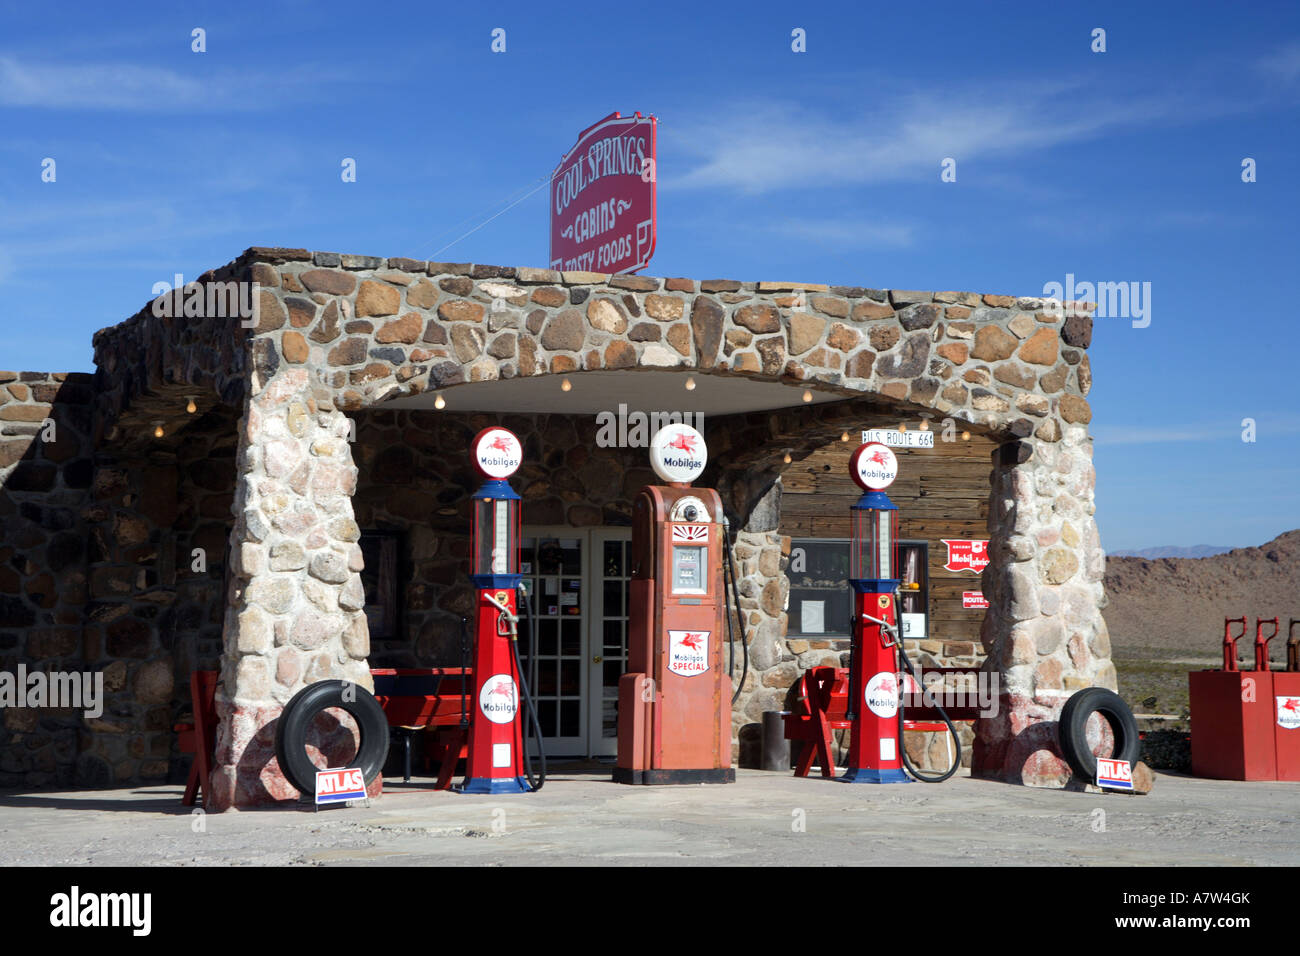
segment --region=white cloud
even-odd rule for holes
[[[1300,41],[1293,41],[1257,61],[1257,66],[1263,71],[1273,77],[1287,83],[1293,82],[1300,79]]]
[[[817,242],[844,248],[903,248],[913,245],[915,230],[913,226],[879,222],[867,217],[858,220],[809,218],[797,220],[790,219],[771,224],[767,228],[771,231],[793,239]]]
[[[1069,86],[1041,84],[1035,87],[914,93],[883,102],[874,109],[848,116],[789,102],[745,104],[662,129],[673,146],[700,158],[686,174],[660,182],[667,188],[730,188],[749,193],[796,187],[825,187],[931,178],[938,182],[941,162],[946,156],[957,159],[959,183],[962,163],[990,155],[1034,151],[1089,138],[1123,125],[1143,124],[1169,114],[1173,103],[1160,97],[1131,96],[1114,102],[1086,102]]]
[[[1226,422],[1187,423],[1160,425],[1093,424],[1090,429],[1095,445],[1122,445],[1182,442],[1214,442],[1228,440],[1240,442],[1243,430],[1238,420]],[[1300,423],[1281,421],[1266,421],[1262,419],[1257,422],[1257,441],[1263,442],[1267,438],[1300,433]]]
[[[205,99],[205,83],[171,70],[127,64],[23,64],[10,57],[0,57],[0,103],[11,106],[29,106],[49,108],[83,108],[125,110],[172,108],[200,105]]]
[[[319,88],[322,72],[304,65],[269,76],[244,71],[237,73],[191,75],[177,70],[112,62],[53,63],[21,62],[11,56],[0,56],[0,106],[148,112],[187,110],[243,110],[275,108],[260,92],[271,85],[279,96],[310,83]],[[327,75],[334,80],[341,79],[339,71],[331,67]]]

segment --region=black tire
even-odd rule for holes
[[[1062,755],[1077,776],[1090,783],[1096,780],[1097,760],[1087,743],[1086,728],[1090,716],[1095,712],[1106,718],[1111,726],[1115,740],[1113,758],[1135,764],[1140,757],[1141,743],[1135,717],[1123,699],[1110,690],[1099,687],[1090,687],[1076,692],[1066,702],[1061,712],[1058,727],[1058,737]]]
[[[284,708],[277,722],[275,738],[275,752],[281,770],[288,781],[304,796],[314,796],[316,767],[307,755],[306,744],[307,734],[317,716],[326,709],[339,708],[351,715],[356,722],[360,733],[359,750],[351,762],[352,766],[361,769],[367,786],[379,775],[387,756],[389,745],[389,727],[381,706],[370,693],[360,686],[341,680],[326,680],[306,686],[291,698]],[[351,690],[345,701],[345,688]]]

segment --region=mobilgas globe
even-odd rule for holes
[[[701,474],[707,462],[707,447],[703,437],[695,428],[684,424],[671,424],[657,431],[650,443],[650,456],[652,468],[661,480],[673,483],[689,483]]]
[[[489,478],[500,479],[507,478],[517,470],[522,460],[522,445],[514,434],[505,428],[487,428],[477,436],[473,448],[474,459],[481,473]]]

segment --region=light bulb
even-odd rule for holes
[[[154,437],[159,438],[163,438],[165,433],[163,426],[161,422],[156,422],[154,432]]]
[[[802,400],[806,403],[811,402],[812,398],[812,394],[810,390],[805,390],[802,396]]]
[[[969,431],[963,431],[961,437],[963,441],[969,441],[971,437]]]
[[[435,408],[440,410],[445,408],[446,403],[444,397],[440,394],[435,395],[435,403],[434,401]]]
[[[918,426],[920,431],[929,431],[929,425],[928,420],[923,419]]]
[[[569,392],[572,387],[572,383],[567,377],[562,380],[561,385],[561,390],[565,392]]]
[[[695,381],[693,377],[688,377],[685,383],[685,388],[689,391],[693,391],[696,387]]]
[[[792,461],[792,457],[790,453],[786,452],[783,458],[783,462],[786,464],[790,464]]]
[[[847,442],[850,440],[850,436],[848,432],[844,431],[841,436],[840,440],[843,442]]]
[[[900,432],[906,432],[907,430],[905,423],[900,423],[898,430]]]
[[[186,409],[189,414],[194,414],[197,410],[197,405],[193,397],[189,397]]]

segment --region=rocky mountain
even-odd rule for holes
[[[1281,635],[1271,642],[1271,661],[1284,663],[1288,621],[1293,618],[1300,620],[1300,528],[1283,534],[1259,547],[1234,549],[1218,555],[1200,558],[1107,556],[1105,585],[1110,604],[1104,611],[1116,658],[1150,656],[1170,660],[1220,660],[1224,617],[1249,617],[1247,639],[1238,643],[1239,657],[1252,661],[1256,618],[1280,617]]]
[[[1116,557],[1138,557],[1150,559],[1167,558],[1203,558],[1225,553],[1236,549],[1230,546],[1195,545],[1193,546],[1162,546],[1136,550],[1119,550],[1110,553]]]

